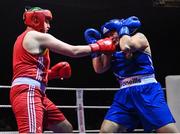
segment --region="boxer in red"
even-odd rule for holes
[[[14,45],[13,52],[13,72],[12,87],[10,93],[10,99],[13,111],[15,115],[18,127],[18,131],[21,133],[42,133],[45,128],[54,132],[68,133],[73,131],[73,127],[60,110],[56,107],[54,103],[48,99],[45,93],[47,83],[49,78],[49,80],[56,78],[69,78],[71,75],[71,69],[70,65],[66,62],[61,62],[57,64],[50,69],[50,62],[49,51],[71,57],[80,57],[87,56],[95,52],[111,52],[115,51],[115,45],[113,41],[109,38],[99,40],[95,43],[87,45],[71,45],[64,42],[47,33],[50,28],[50,20],[52,20],[52,15],[51,11],[37,7],[35,7],[25,11],[23,15],[24,22],[27,27],[25,31],[20,35],[17,38]]]

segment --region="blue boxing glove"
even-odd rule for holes
[[[126,35],[130,35],[134,33],[139,27],[140,29],[141,24],[140,19],[139,21],[138,17],[134,16],[132,16],[128,18],[124,20],[123,19],[122,26],[120,29],[119,34],[121,36]]]
[[[104,35],[105,35],[111,31],[114,30],[118,32],[119,34],[119,31],[122,26],[123,19],[119,20],[121,19],[113,19],[107,22],[102,26],[101,27],[101,31],[103,34]]]
[[[84,33],[84,37],[86,41],[88,44],[92,44],[97,42],[97,40],[101,39],[101,33],[97,30],[93,28],[89,28],[87,29],[86,29]],[[92,54],[91,52],[91,57],[94,58],[99,56],[102,54],[99,52],[93,52]]]
[[[97,30],[93,28],[87,28],[89,29],[85,30],[84,35],[85,39],[88,44],[92,44],[97,42],[97,40],[101,39],[101,33]]]

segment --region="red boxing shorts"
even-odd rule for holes
[[[45,94],[41,92],[41,90],[37,87],[33,85],[23,84],[19,85],[16,85],[12,86],[10,93],[10,99],[13,111],[15,115],[18,127],[19,132],[22,133],[42,133],[43,131],[43,127],[48,127],[48,123],[49,124],[57,122],[60,122],[65,120],[65,118],[62,112],[57,108],[53,102],[49,100]]]

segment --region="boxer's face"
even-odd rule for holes
[[[44,32],[47,33],[49,31],[50,27],[50,23],[48,19],[46,19],[44,23]]]
[[[107,32],[107,37],[111,38],[115,43],[117,46],[119,43],[119,36],[117,32],[116,31],[112,31],[108,33]]]

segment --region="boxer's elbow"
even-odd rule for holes
[[[100,74],[104,72],[100,69],[94,68],[94,71],[98,74]]]
[[[97,74],[101,74],[107,71],[108,69],[109,68],[104,68],[100,67],[102,68],[93,66],[94,70]]]

